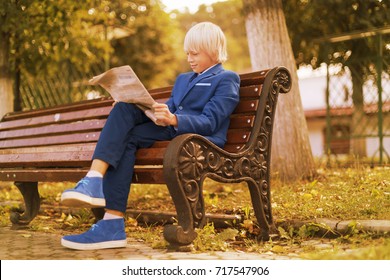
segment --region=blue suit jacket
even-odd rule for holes
[[[239,101],[239,94],[240,80],[238,75],[231,71],[224,70],[221,64],[217,64],[205,73],[195,77],[194,73],[190,72],[179,75],[177,78],[170,98],[166,103],[172,113],[176,114],[178,122],[177,135],[188,133],[194,133],[204,136],[217,145],[223,147],[226,141],[226,136],[230,121],[230,116]]]

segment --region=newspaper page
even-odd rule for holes
[[[146,115],[154,121],[156,120],[151,109],[154,103],[156,103],[130,66],[126,65],[127,66],[116,67],[109,70],[89,80],[89,85],[99,85],[109,92],[109,93],[115,101],[122,102],[133,103],[135,104],[144,111]]]

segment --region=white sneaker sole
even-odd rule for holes
[[[77,243],[62,239],[61,240],[61,245],[68,248],[78,250],[95,250],[100,249],[119,248],[126,247],[127,245],[127,240],[106,241],[106,242],[91,243],[87,244],[81,243]]]
[[[63,192],[61,196],[61,204],[65,206],[73,207],[88,208],[94,208],[105,207],[106,203],[104,198],[93,198],[83,194],[76,192]]]

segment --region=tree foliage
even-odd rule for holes
[[[318,67],[321,63],[329,61],[329,54],[333,54],[332,60],[337,63],[341,63],[347,65],[356,58],[361,60],[366,58],[365,65],[371,61],[367,60],[378,51],[372,39],[362,40],[352,40],[330,45],[326,45],[324,41],[320,42],[314,40],[323,37],[340,34],[370,30],[390,25],[390,9],[388,1],[378,0],[331,0],[325,1],[303,0],[283,0],[285,14],[293,49],[295,54],[298,65],[303,64],[309,64],[314,68]]]
[[[58,69],[57,64],[66,61],[70,61],[78,69],[83,70],[87,70],[90,65],[100,59],[100,54],[106,52],[110,49],[109,44],[97,37],[89,31],[94,22],[93,18],[88,12],[90,8],[97,2],[93,0],[80,1],[50,0],[35,1],[33,0],[12,0],[0,2],[0,27],[2,32],[8,35],[10,42],[10,46],[11,62],[19,61],[17,66],[28,72],[34,74],[40,73],[45,74],[49,73]],[[15,70],[15,64],[11,64],[12,70]]]
[[[77,73],[77,79],[84,75],[85,79],[96,73],[96,65],[106,65],[97,69],[105,69],[119,65],[130,64],[148,87],[155,86],[161,86],[171,84],[176,74],[174,66],[176,62],[179,37],[175,36],[178,29],[176,25],[162,9],[161,1],[133,0],[135,1],[119,0],[112,1],[104,0],[87,0],[83,1],[69,0],[9,0],[0,2],[0,41],[1,73],[6,79],[0,80],[0,95],[9,97],[10,85],[14,80],[16,97],[18,99],[18,93],[20,73],[30,76],[29,88],[32,80],[40,78],[46,79],[61,74],[61,83],[71,84],[75,82],[73,73]],[[7,100],[7,107],[0,112],[8,112],[12,110]],[[32,89],[32,94],[38,94],[39,90]],[[63,93],[73,95],[75,90]]]

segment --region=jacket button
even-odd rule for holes
[[[178,110],[183,110],[183,107],[181,106],[177,107],[180,109]]]

